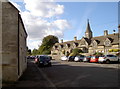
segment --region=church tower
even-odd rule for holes
[[[85,35],[86,38],[90,39],[94,36],[92,36],[92,32],[90,27],[89,20],[87,22],[87,26],[86,30]]]

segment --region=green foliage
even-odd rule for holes
[[[103,53],[97,52],[92,55],[100,56],[104,54]]]
[[[52,53],[52,55],[57,55],[57,53]]]
[[[71,51],[73,52],[68,55],[71,56],[75,56],[79,55],[81,55],[79,54],[84,52],[80,49],[76,48]]]
[[[27,53],[28,56],[32,54],[31,51],[31,49],[29,49],[28,48]]]
[[[32,54],[33,55],[38,55],[39,53],[37,49],[33,49]]]
[[[109,52],[113,52],[113,49],[110,49]]]
[[[72,50],[72,53],[82,53],[84,52],[80,49],[76,48]]]
[[[119,52],[120,50],[120,49],[110,49],[109,52]]]
[[[44,36],[42,43],[42,45],[40,46],[38,50],[39,52],[39,54],[51,54],[51,50],[54,44],[57,43],[58,43],[58,38],[56,36],[50,35],[45,37]]]

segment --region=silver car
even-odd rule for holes
[[[103,62],[107,63],[114,62],[118,62],[119,60],[120,59],[116,56],[111,54],[107,54],[109,55],[100,56],[98,60],[98,62],[103,63]]]

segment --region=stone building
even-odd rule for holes
[[[0,2],[1,6],[0,11],[1,18],[0,19],[1,23],[0,21],[0,51],[1,59],[0,59],[1,61],[0,66],[2,70],[2,82],[9,82],[9,81],[13,82],[17,80],[18,80],[18,79],[22,74],[25,70],[27,66],[26,55],[26,42],[27,34],[25,30],[25,28],[23,22],[19,13],[19,11],[14,5],[9,2]]]
[[[71,53],[74,48],[77,48],[82,50],[84,54],[92,54],[96,52],[101,52],[105,54],[108,54],[110,49],[118,49],[119,47],[118,48],[119,44],[119,36],[118,38],[119,34],[118,33],[110,34],[108,34],[108,30],[106,30],[104,31],[104,35],[95,37],[93,37],[93,33],[90,26],[89,21],[88,21],[86,30],[85,35],[86,36],[81,38],[83,39],[77,40],[77,37],[74,37],[74,40],[65,42],[64,43],[62,39],[61,42],[62,43],[56,43],[53,47],[51,51],[52,56],[54,57],[56,55],[58,57],[65,55],[63,53],[64,50],[65,52],[65,54],[70,53]]]

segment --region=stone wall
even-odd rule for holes
[[[24,27],[22,23],[22,19],[19,18],[19,62],[20,68],[19,66],[20,73],[20,77],[22,75],[25,70],[27,66],[27,62],[26,58],[27,48],[26,50],[27,46],[26,48],[26,42],[27,34],[25,32]]]
[[[0,42],[2,42],[2,77],[3,82],[10,81],[14,82],[14,81],[18,80],[18,78],[22,75],[24,70],[25,70],[27,66],[26,55],[26,41],[27,35],[25,30],[24,27],[22,20],[19,14],[19,12],[11,3],[7,2],[3,2],[2,5],[2,41],[1,40]]]
[[[0,0],[0,89],[1,89],[2,85],[2,2]]]
[[[14,81],[18,79],[18,71],[17,73],[18,67],[18,63],[17,65],[18,61],[18,11],[11,5],[7,2],[3,2],[2,5],[2,72],[3,76],[2,74],[3,81]]]

